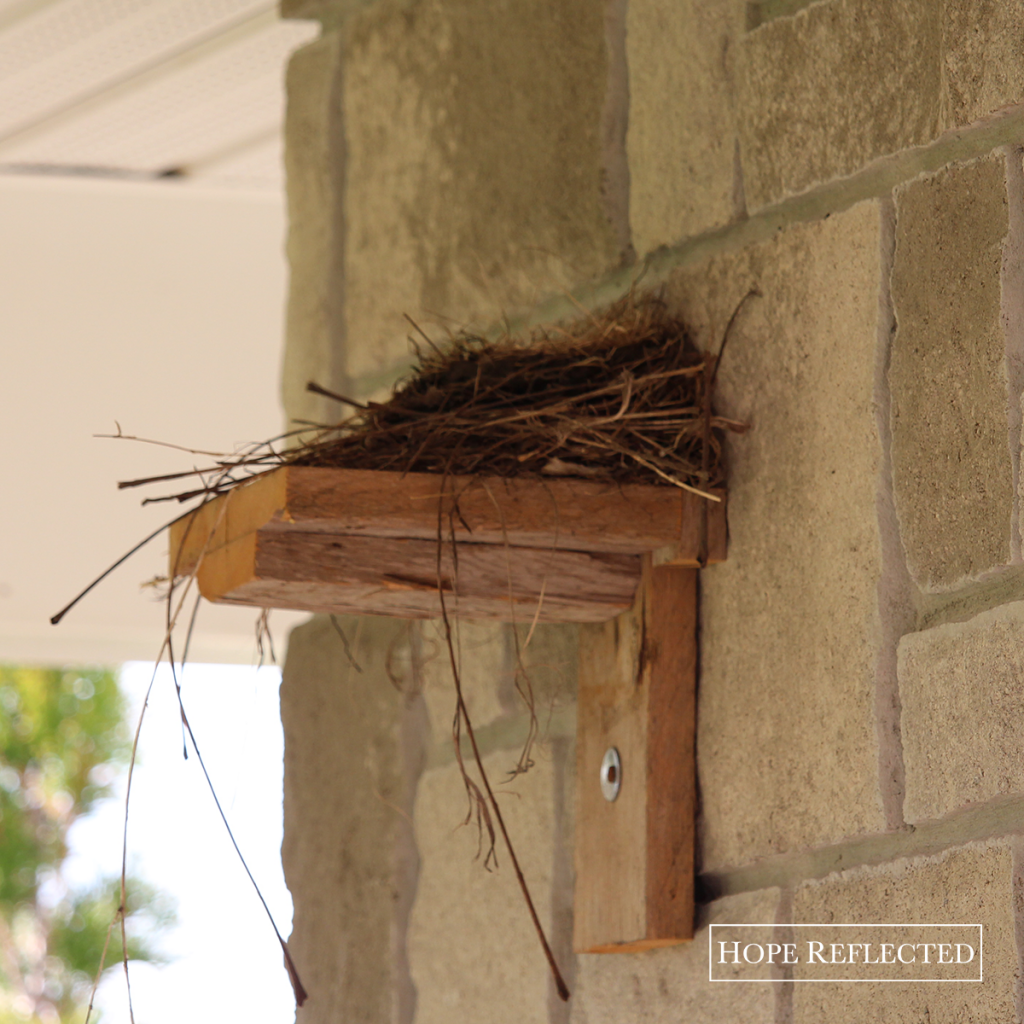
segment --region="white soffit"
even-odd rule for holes
[[[238,445],[276,435],[282,427],[278,375],[286,283],[283,248],[284,204],[278,193],[61,178],[0,178],[0,327],[5,388],[0,406],[0,433],[11,441],[0,450],[0,471],[9,485],[0,534],[0,663],[107,664],[157,658],[164,630],[164,609],[154,590],[142,584],[167,571],[167,535],[155,539],[88,594],[56,628],[49,618],[120,555],[182,510],[176,503],[141,506],[142,497],[175,492],[176,481],[146,490],[117,490],[116,481],[182,471],[209,459],[157,446],[102,439],[120,424],[126,433],[192,447],[232,452]],[[191,648],[192,660],[248,663],[255,659],[254,608],[203,605]],[[279,656],[289,627],[305,615],[275,610],[271,617]]]
[[[284,103],[283,72],[289,53],[317,35],[315,24],[278,21],[275,4],[266,0],[47,0],[0,0],[0,172],[140,177],[155,177],[170,173],[210,183],[281,190],[280,139]]]
[[[193,165],[192,174],[195,181],[218,186],[231,186],[243,189],[259,189],[271,181],[279,181],[282,193],[284,186],[284,163],[283,138],[279,132],[275,132],[260,143],[247,145],[234,151],[226,150],[214,156],[209,163]]]

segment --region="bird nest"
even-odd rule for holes
[[[194,521],[219,505],[221,511],[199,529],[199,549],[176,598],[177,570],[168,579],[166,652],[171,656],[171,633],[203,558],[212,563],[226,553],[255,559],[256,547],[223,543],[213,551],[228,502],[211,500],[258,476],[286,466],[381,471],[390,474],[436,474],[443,479],[435,498],[443,502],[445,480],[456,477],[577,477],[613,485],[648,484],[679,488],[721,501],[712,491],[724,485],[723,440],[726,430],[743,431],[745,425],[715,414],[712,399],[720,357],[700,352],[685,325],[656,300],[630,297],[599,315],[589,315],[571,326],[538,328],[524,338],[507,335],[496,340],[461,333],[440,347],[423,334],[414,371],[384,402],[360,401],[311,383],[309,388],[354,410],[340,423],[293,432],[185,472],[122,482],[121,488],[198,478],[202,486],[145,500],[149,502],[202,500],[200,509],[179,518],[182,545]],[[457,695],[453,741],[472,809],[492,851],[497,831],[501,833],[562,999],[569,995],[542,928],[484,768],[463,695],[446,594],[458,588],[443,579],[447,546],[439,515],[426,586],[436,592]],[[542,545],[543,567],[513,559],[505,519],[490,546],[501,544],[500,588],[483,596],[513,603],[513,576],[536,590],[535,624],[545,601],[555,600],[557,566]],[[627,608],[641,574],[639,554],[594,552],[577,537],[578,547],[556,552],[573,564],[565,573],[576,590],[599,570],[629,578],[620,603]],[[375,589],[382,590],[375,535],[348,537],[343,529],[337,535],[301,534],[306,543],[324,539],[350,572],[362,551],[370,550]],[[406,563],[418,540],[400,534],[383,539],[401,547],[401,574],[388,577],[388,584],[411,590],[419,585]],[[708,503],[684,496],[672,510],[670,540],[678,535],[683,500],[700,506],[703,532],[697,564],[704,565],[708,554]],[[536,733],[536,715],[527,678],[521,685],[531,717],[530,737],[515,771],[529,767],[529,746]],[[467,775],[461,752],[462,722],[471,745],[483,788]],[[55,624],[108,573],[161,531],[157,531],[116,562],[51,620]],[[450,521],[452,570],[472,576],[473,558],[454,559],[457,523]],[[306,996],[286,944],[278,932],[299,1006]],[[622,519],[636,519],[634,498],[613,487],[625,509]],[[471,546],[480,558],[490,558],[485,531],[478,531]],[[288,544],[290,536],[284,526],[270,538]],[[260,586],[267,584],[252,562],[250,575]],[[478,586],[491,585],[480,561]],[[353,582],[331,578],[325,585],[335,587]],[[221,573],[234,587],[242,576]],[[603,490],[581,482],[575,490]],[[291,557],[278,560],[294,570]],[[470,530],[459,509],[460,525]]]
[[[358,401],[311,382],[308,388],[354,410],[339,423],[289,435],[292,447],[270,443],[223,460],[201,471],[123,483],[127,486],[202,474],[204,486],[155,500],[185,500],[224,492],[256,472],[290,465],[458,475],[580,477],[599,481],[674,486],[705,493],[724,484],[723,437],[725,430],[742,431],[745,425],[715,414],[711,402],[718,360],[698,350],[687,327],[656,299],[629,299],[567,327],[542,327],[523,337],[506,335],[496,340],[461,333],[440,346],[421,333],[417,365],[386,402]]]

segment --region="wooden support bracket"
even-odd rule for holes
[[[695,763],[694,750],[697,647],[697,570],[665,565],[653,566],[647,557],[634,608],[611,621],[581,630],[577,738],[574,949],[579,952],[631,952],[679,943],[693,938],[694,892]],[[611,801],[602,793],[601,768],[606,752],[615,749],[621,764],[618,795]]]

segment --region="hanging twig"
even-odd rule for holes
[[[166,530],[176,519],[166,523],[150,534],[112,564],[86,587],[62,609],[50,619],[51,624],[57,625],[72,608],[110,574],[139,550]]]
[[[456,723],[464,722],[478,772],[486,792],[488,804],[500,831],[522,893],[549,966],[560,998],[564,1001],[569,1000],[570,994],[549,944],[535,907],[498,804],[486,773],[462,690],[461,679],[453,643],[451,622],[448,614],[442,575],[442,502],[438,502],[438,516],[437,584],[445,636],[457,697]],[[456,755],[465,781],[474,787],[462,764],[457,723],[454,738]],[[458,557],[453,528],[450,532],[453,558]],[[494,837],[492,829],[491,836],[492,846]]]
[[[362,674],[363,669],[355,659],[351,649],[349,641],[337,619],[336,614],[330,614],[329,619],[335,631],[341,640],[346,657],[351,665],[357,673]]]
[[[301,1007],[308,997],[286,943],[278,928],[268,905],[242,853],[214,787],[186,713],[177,679],[175,677],[175,687],[182,721],[187,732],[208,787],[231,843],[240,862],[255,891],[281,947],[287,971],[293,990],[297,1006]]]

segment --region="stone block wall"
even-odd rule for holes
[[[502,801],[574,998],[564,1005],[555,996],[501,847],[494,872],[484,868],[452,751],[453,688],[439,625],[341,619],[352,655],[325,619],[292,634],[282,698],[286,729],[286,866],[296,905],[294,947],[311,996],[298,1021],[706,1022],[1020,1021],[1024,1006],[1024,585],[1019,498],[1024,391],[1024,17],[1011,0],[577,0],[556,4],[469,0],[304,0],[284,13],[322,20],[323,37],[294,57],[289,75],[288,167],[293,279],[283,387],[291,416],[321,420],[337,412],[302,393],[306,378],[362,395],[379,393],[409,364],[407,315],[429,327],[559,319],[622,294],[639,280],[687,318],[700,344],[714,350],[743,298],[719,377],[719,407],[752,427],[730,442],[730,559],[702,573],[697,937],[691,945],[618,956],[571,954],[575,629],[539,628],[523,656],[534,684],[540,732],[530,772],[502,785]],[[756,985],[707,982],[708,926],[719,921],[789,926],[818,920],[983,922],[986,974],[982,985],[803,984],[783,974]],[[514,689],[520,654],[512,627],[464,623],[459,638],[463,676],[488,766],[497,779],[514,766],[530,722]]]

